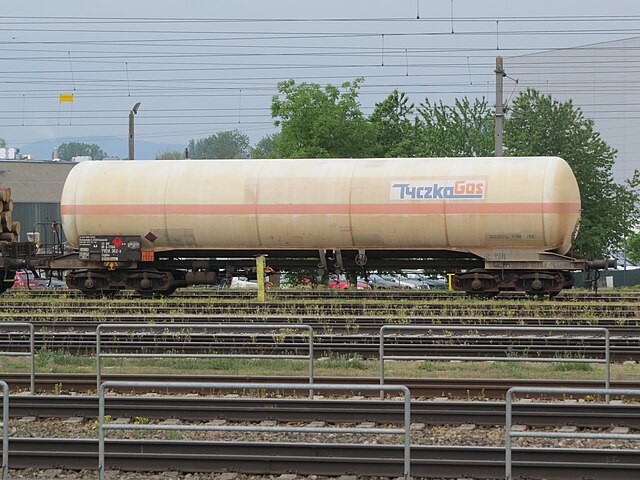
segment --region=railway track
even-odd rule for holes
[[[377,334],[383,325],[496,326],[535,327],[598,327],[607,328],[611,334],[624,335],[640,335],[640,316],[635,318],[595,317],[576,317],[570,318],[555,316],[544,317],[536,316],[477,316],[460,314],[443,316],[422,314],[412,316],[363,314],[357,316],[338,313],[324,314],[266,313],[199,313],[191,314],[179,312],[169,313],[134,313],[130,311],[73,313],[32,311],[26,310],[13,313],[0,312],[0,327],[5,322],[30,322],[37,330],[49,332],[65,331],[78,332],[94,332],[98,325],[105,323],[128,323],[153,324],[168,323],[257,324],[263,323],[276,324],[304,324],[312,326],[319,331],[342,333],[357,329],[358,333]]]
[[[454,292],[445,290],[403,289],[346,290],[326,289],[279,289],[275,288],[266,291],[271,299],[286,300],[315,299],[321,300],[332,299],[391,300],[412,300],[416,301],[435,300],[455,300],[474,299],[463,292]],[[587,302],[640,302],[640,291],[611,291],[607,290],[596,293],[592,291],[576,290],[565,290],[551,300],[555,302],[580,301]],[[180,289],[170,296],[170,300],[183,299],[246,300],[255,298],[256,290],[251,290],[216,288],[202,289]],[[22,298],[26,296],[34,298],[53,298],[64,296],[70,299],[82,299],[86,298],[79,292],[74,290],[41,288],[32,290],[15,290],[4,293],[3,298]],[[520,292],[503,292],[496,298],[486,300],[531,300],[529,296]],[[117,298],[124,299],[142,299],[138,295],[132,292],[121,292]]]
[[[157,420],[176,419],[204,422],[220,418],[236,422],[260,422],[266,420],[282,422],[308,422],[317,420],[338,423],[374,422],[378,424],[403,424],[403,405],[398,402],[371,400],[356,400],[328,399],[314,400],[302,399],[200,398],[177,396],[147,397],[124,397],[116,396],[107,398],[106,411],[114,418],[144,418]],[[640,428],[640,418],[637,405],[626,404],[562,403],[515,403],[513,407],[513,422],[538,427],[572,425],[589,428],[624,426],[635,429]],[[411,405],[411,422],[432,425],[449,425],[472,424],[483,426],[504,425],[505,417],[505,402],[413,401]],[[94,396],[10,396],[10,417],[65,418],[71,417],[98,418],[98,398]]]
[[[385,354],[396,356],[465,356],[555,358],[560,354],[570,358],[605,358],[604,336],[596,334],[573,335],[556,334],[528,337],[505,334],[484,334],[436,331],[426,332],[422,335],[405,333],[400,338],[389,334],[385,340]],[[111,331],[101,334],[101,352],[106,353],[167,353],[201,355],[210,353],[223,354],[282,354],[307,355],[310,349],[305,331],[293,331],[282,334],[275,333],[219,331],[204,333],[195,330],[181,329],[175,332]],[[379,335],[351,334],[346,333],[334,334],[314,333],[314,357],[319,358],[334,355],[359,356],[365,359],[379,359]],[[57,351],[79,355],[96,355],[96,332],[56,332],[38,331],[35,335],[35,350]],[[640,361],[640,328],[636,335],[610,336],[610,357],[612,362]],[[0,352],[28,352],[30,344],[29,336],[23,332],[0,332]]]
[[[583,388],[603,388],[603,380],[542,380],[520,379],[464,379],[420,378],[386,378],[384,383],[392,385],[405,385],[410,389],[413,398],[424,398],[445,397],[461,399],[503,399],[508,389],[516,385],[521,386]],[[292,376],[245,376],[152,374],[140,375],[103,373],[101,381],[191,382],[264,383],[308,383],[308,377]],[[37,373],[36,378],[36,388],[39,393],[50,392],[96,392],[96,374],[83,374]],[[316,382],[353,385],[353,395],[377,396],[377,393],[358,391],[358,385],[379,384],[378,377],[323,377],[315,378]],[[30,375],[22,373],[7,373],[1,375],[0,379],[8,382],[11,392],[29,390]],[[617,381],[613,380],[610,388],[633,389],[640,389],[640,381]],[[201,390],[185,388],[171,393],[202,394]],[[342,391],[326,391],[326,395],[345,395]],[[305,396],[309,390],[288,393]],[[163,393],[160,389],[154,391]]]
[[[212,472],[233,471],[250,474],[263,473],[278,474],[292,471],[304,475],[341,475],[348,474],[396,477],[402,473],[402,445],[369,445],[298,443],[218,442],[148,440],[106,441],[106,468],[124,471],[152,471],[175,470],[186,472]],[[627,480],[640,477],[640,451],[633,450],[560,449],[520,448],[514,451],[514,477],[562,480],[581,478],[597,478],[603,480]],[[443,478],[456,478],[467,477],[492,479],[504,477],[504,449],[499,447],[454,447],[421,445],[411,447],[411,472],[414,477]],[[98,445],[96,440],[69,439],[11,438],[8,463],[13,468],[59,468],[79,470],[97,468]]]
[[[540,303],[511,301],[503,302],[444,302],[440,301],[422,302],[381,302],[351,301],[340,299],[333,301],[294,301],[258,303],[249,301],[183,301],[152,301],[137,299],[118,301],[37,302],[11,301],[0,299],[0,308],[4,318],[24,318],[28,316],[66,319],[79,315],[90,316],[99,316],[106,319],[116,318],[124,314],[151,315],[287,315],[296,316],[305,315],[328,316],[337,315],[358,316],[375,316],[399,319],[428,316],[441,317],[451,316],[472,317],[550,318],[571,318],[578,317],[595,319],[602,318],[635,319],[640,316],[640,303],[564,302],[544,302]]]

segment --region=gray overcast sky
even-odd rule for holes
[[[591,43],[640,36],[640,2],[633,0],[586,1],[454,0],[451,18],[452,0],[341,1],[327,0],[321,2],[237,0],[232,2],[213,1],[113,0],[108,2],[4,0],[0,20],[0,96],[5,114],[0,121],[0,135],[12,146],[59,137],[96,137],[127,138],[127,114],[135,102],[143,103],[136,119],[136,137],[155,142],[186,144],[190,138],[201,138],[217,131],[237,128],[249,134],[253,142],[274,131],[269,108],[278,81],[287,79],[338,84],[362,75],[365,79],[360,98],[365,113],[395,88],[407,92],[416,104],[426,97],[448,101],[461,96],[488,96],[493,103],[494,60],[497,53],[508,57]],[[60,93],[75,93],[74,103],[59,103]]]

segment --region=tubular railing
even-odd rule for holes
[[[410,479],[411,453],[411,417],[410,413],[411,401],[410,391],[406,386],[398,385],[381,387],[376,385],[360,385],[356,387],[342,384],[313,384],[247,383],[217,383],[157,382],[128,382],[106,381],[100,385],[98,390],[99,398],[99,480],[105,480],[105,430],[113,430],[216,431],[241,432],[324,433],[391,434],[404,436],[403,467],[403,475],[405,480]],[[385,391],[393,391],[402,393],[404,405],[404,423],[403,428],[373,428],[355,427],[351,428],[317,427],[284,427],[250,426],[182,425],[117,424],[105,422],[105,390],[109,388],[145,389],[154,388],[233,389],[248,389],[291,390],[312,388],[316,390],[337,390],[350,391],[356,389],[360,391],[377,391],[381,388]]]
[[[485,361],[508,362],[544,362],[567,363],[592,363],[605,365],[604,380],[605,389],[610,387],[610,344],[609,331],[605,328],[580,328],[578,332],[575,328],[563,327],[529,327],[515,326],[511,327],[497,326],[453,326],[431,325],[417,326],[395,325],[386,325],[380,328],[379,339],[379,384],[384,386],[385,374],[385,360],[430,360],[453,361]],[[480,332],[487,331],[508,332],[514,334],[518,334],[517,338],[531,338],[519,335],[524,332],[542,333],[542,332],[571,334],[577,336],[586,333],[598,333],[603,335],[604,341],[604,359],[596,358],[543,358],[526,355],[520,356],[457,356],[429,355],[395,356],[385,355],[385,333],[390,330],[401,331],[455,331]],[[456,342],[456,337],[452,336],[446,339]],[[380,391],[380,398],[384,400],[384,392]],[[425,346],[425,351],[432,347]]]
[[[0,381],[0,388],[2,388],[3,396],[3,408],[2,423],[0,426],[3,432],[2,445],[2,480],[8,480],[9,456],[9,389],[8,384],[4,381]]]
[[[311,326],[303,324],[261,324],[257,325],[237,324],[214,324],[201,323],[197,324],[156,324],[152,325],[130,324],[99,324],[96,330],[96,366],[97,390],[101,384],[101,358],[239,358],[262,359],[283,359],[308,360],[308,371],[309,385],[314,382],[314,332]],[[202,353],[103,353],[101,342],[104,330],[130,330],[134,331],[159,330],[162,336],[169,336],[173,330],[177,330],[186,335],[186,330],[206,331],[215,330],[247,330],[251,332],[260,331],[274,331],[279,330],[300,330],[307,333],[309,340],[308,355],[280,354],[273,355],[263,354],[246,354],[232,353],[228,354]],[[313,398],[313,389],[309,387],[309,396]]]
[[[506,480],[513,480],[512,471],[513,462],[512,457],[513,451],[512,438],[553,438],[576,439],[622,439],[640,441],[640,434],[606,433],[553,432],[540,431],[535,433],[531,431],[527,432],[513,431],[512,419],[513,417],[513,398],[514,394],[522,393],[527,394],[548,394],[555,395],[559,394],[568,395],[604,395],[607,402],[611,395],[617,395],[640,396],[640,390],[618,389],[553,388],[535,387],[513,387],[507,391],[506,398],[505,441],[505,476]]]
[[[0,356],[14,357],[21,356],[26,356],[30,357],[30,393],[35,395],[35,343],[34,328],[33,324],[26,322],[0,322],[0,329],[4,330],[13,329],[21,329],[28,330],[29,334],[29,352],[15,351],[4,351],[0,352]]]

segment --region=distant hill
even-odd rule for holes
[[[123,159],[128,156],[128,142],[127,138],[80,137],[65,137],[54,139],[37,141],[18,146],[22,154],[32,154],[35,160],[47,160],[51,159],[52,151],[62,143],[75,142],[94,144],[98,145],[110,156],[116,156]],[[143,160],[154,159],[156,155],[167,150],[177,150],[182,151],[186,148],[186,144],[174,144],[149,142],[144,140],[136,140],[135,145],[135,158]]]

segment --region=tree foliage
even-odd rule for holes
[[[64,161],[71,161],[73,157],[80,156],[89,156],[94,160],[101,160],[107,157],[107,153],[102,150],[101,147],[96,144],[90,144],[79,142],[62,143],[58,148],[58,157]]]
[[[640,265],[640,233],[633,233],[628,237],[627,242],[627,257],[630,261],[636,265]]]
[[[191,139],[188,146],[190,158],[197,159],[229,159],[248,158],[251,152],[250,139],[246,134],[237,130],[223,131],[215,133],[205,138],[196,140]]]
[[[4,138],[0,138],[0,148],[2,148],[6,147],[6,142]]]
[[[273,96],[272,115],[281,130],[280,136],[272,142],[279,156],[291,158],[362,157],[469,157],[494,155],[494,112],[485,99],[458,99],[451,105],[426,99],[416,107],[405,94],[396,90],[376,105],[368,119],[361,112],[358,95],[363,79],[359,78],[351,82],[346,82],[340,88],[329,85],[324,87],[311,83],[296,84],[293,80],[279,83],[279,96]],[[575,174],[581,191],[582,215],[580,234],[574,245],[576,253],[589,257],[604,257],[609,249],[617,247],[638,219],[637,203],[639,198],[635,188],[640,182],[640,176],[624,185],[614,182],[612,172],[616,152],[603,141],[590,120],[570,102],[559,102],[534,90],[527,90],[515,98],[510,116],[506,121],[504,135],[506,155],[531,156],[559,156],[567,160]],[[254,155],[270,156],[261,148],[254,151]]]
[[[372,137],[371,157],[408,157],[415,156],[417,144],[416,139],[416,125],[412,120],[415,114],[415,107],[406,94],[395,89],[385,100],[376,104],[372,114],[367,118],[372,126],[371,133]]]
[[[427,97],[418,108],[418,113],[415,124],[416,132],[416,155],[427,157],[463,157],[492,156],[494,152],[494,115],[485,99],[476,99],[472,102],[466,97],[462,99],[456,99],[453,106],[446,105],[441,101],[432,103]]]
[[[252,151],[251,156],[253,158],[259,159],[268,158],[279,158],[280,156],[277,147],[277,143],[280,136],[279,132],[272,134],[268,134],[261,138]]]
[[[577,253],[590,257],[603,257],[612,246],[619,246],[621,241],[638,218],[637,204],[638,196],[633,188],[636,184],[620,185],[613,180],[612,170],[617,152],[607,144],[594,129],[593,120],[584,117],[580,109],[574,106],[571,101],[561,102],[530,88],[516,98],[509,118],[506,122],[504,140],[508,155],[529,156],[558,156],[566,160],[573,170],[579,185],[581,194],[582,210],[580,233],[573,246]]]
[[[340,88],[330,85],[323,87],[314,83],[305,83],[296,84],[294,79],[278,83],[279,95],[273,97],[271,110],[275,125],[281,127],[280,137],[274,142],[280,155],[285,158],[325,158],[364,157],[368,154],[370,125],[361,112],[358,100],[358,91],[363,79],[358,77],[355,81],[343,83]]]
[[[155,160],[179,160],[184,158],[184,152],[183,152],[179,150],[166,150],[164,151],[159,153],[155,156]]]

